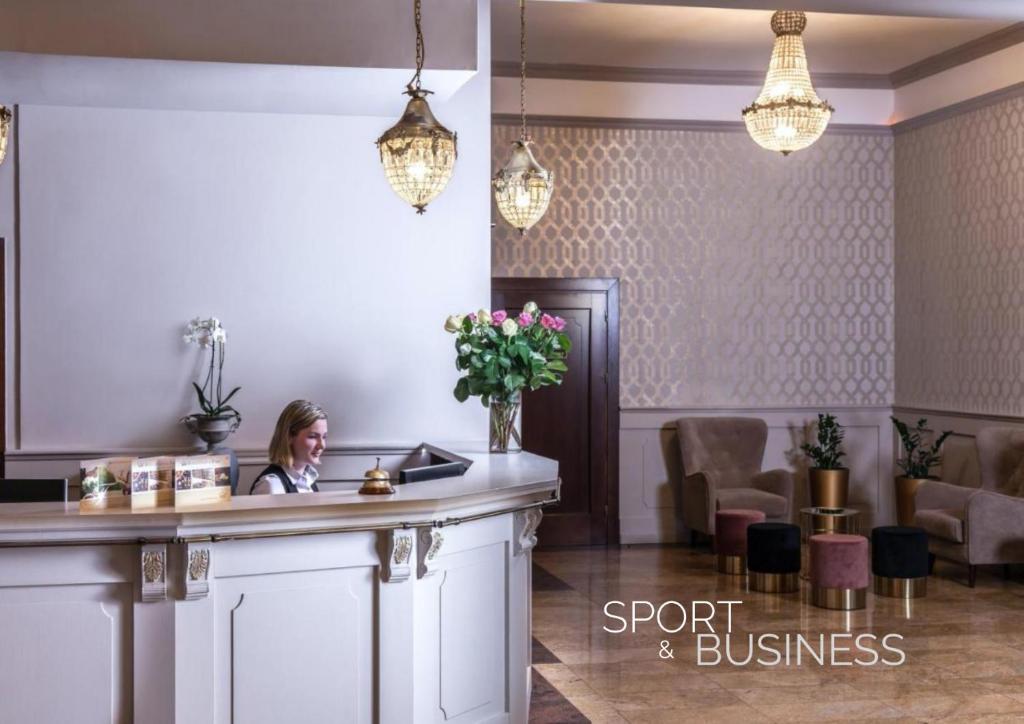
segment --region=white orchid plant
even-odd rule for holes
[[[223,395],[222,376],[226,343],[226,332],[219,319],[215,317],[204,319],[197,317],[188,322],[183,339],[187,344],[196,344],[201,350],[210,349],[210,356],[207,374],[202,386],[195,382],[192,383],[195,390],[202,413],[197,413],[194,417],[211,417],[230,416],[235,418],[236,425],[241,422],[241,414],[227,402],[242,388],[236,387],[225,396]]]

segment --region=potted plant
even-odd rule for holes
[[[522,445],[517,420],[523,388],[535,390],[544,386],[560,384],[567,369],[565,361],[572,344],[564,332],[565,320],[542,312],[534,302],[528,302],[520,313],[513,318],[504,310],[489,311],[481,308],[477,313],[448,316],[444,326],[445,330],[455,335],[456,368],[465,373],[457,382],[453,392],[456,399],[463,402],[471,396],[479,396],[483,405],[490,410],[490,451],[497,453],[518,452]]]
[[[904,423],[893,416],[891,420],[900,438],[903,454],[897,462],[904,474],[895,478],[898,525],[909,526],[913,525],[915,510],[914,496],[921,481],[930,478],[930,469],[941,462],[940,451],[943,443],[953,431],[944,431],[928,446],[923,442],[928,432],[926,425],[928,421],[924,418],[919,419],[915,428],[911,429]]]
[[[197,317],[188,324],[184,338],[185,343],[195,343],[203,350],[210,348],[209,366],[203,386],[192,382],[202,412],[189,415],[180,420],[188,429],[207,443],[207,451],[211,451],[237,429],[241,421],[241,414],[228,403],[241,388],[236,387],[223,396],[222,377],[226,340],[226,332],[217,318],[201,319]]]
[[[812,507],[835,508],[843,508],[847,505],[849,482],[849,470],[841,465],[841,459],[846,455],[842,449],[844,430],[833,415],[828,413],[819,413],[817,425],[817,444],[804,443],[801,448],[814,464],[808,471],[811,502]]]

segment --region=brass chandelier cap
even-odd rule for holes
[[[396,124],[383,133],[377,142],[378,145],[393,138],[415,136],[438,137],[449,138],[456,144],[456,134],[450,131],[437,120],[425,97],[433,92],[423,89],[410,87],[403,93],[411,97],[402,116]]]
[[[776,36],[793,35],[801,35],[805,29],[807,22],[805,13],[801,11],[779,10],[772,15],[771,22],[771,27]]]
[[[520,138],[512,143],[512,153],[510,159],[495,177],[496,184],[500,180],[515,175],[539,177],[550,181],[551,173],[540,165],[535,158],[530,147],[530,141]]]

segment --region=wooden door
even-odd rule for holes
[[[527,301],[535,301],[543,311],[566,319],[566,331],[573,344],[562,384],[524,392],[522,413],[523,445],[527,451],[558,460],[562,480],[560,504],[546,510],[538,536],[539,545],[598,545],[618,542],[617,468],[618,464],[618,281],[613,279],[496,278],[492,280],[492,308],[517,313]]]

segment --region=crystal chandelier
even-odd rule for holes
[[[804,12],[780,10],[774,13],[771,19],[771,26],[776,37],[767,75],[762,91],[756,100],[742,112],[748,132],[759,145],[769,150],[779,151],[784,155],[808,147],[822,135],[834,110],[827,102],[820,99],[813,88],[808,71],[805,51],[801,35],[807,25]]]
[[[12,112],[5,106],[0,105],[0,163],[2,163],[6,156],[10,129],[10,125],[12,118]]]
[[[526,46],[525,1],[519,0],[521,40],[520,50],[521,60],[520,96],[521,114],[521,130],[519,139],[513,143],[511,158],[503,168],[497,172],[492,182],[497,207],[504,219],[522,234],[542,217],[548,208],[553,188],[553,174],[539,165],[530,148],[530,140],[526,131],[525,89],[526,77]]]
[[[388,182],[398,196],[416,208],[418,214],[424,213],[426,206],[442,192],[450,180],[457,155],[457,136],[438,122],[427,103],[426,96],[432,92],[421,88],[420,79],[424,61],[424,44],[421,23],[421,0],[414,0],[414,15],[416,34],[416,71],[405,92],[410,98],[402,117],[395,125],[383,133],[376,143]]]

